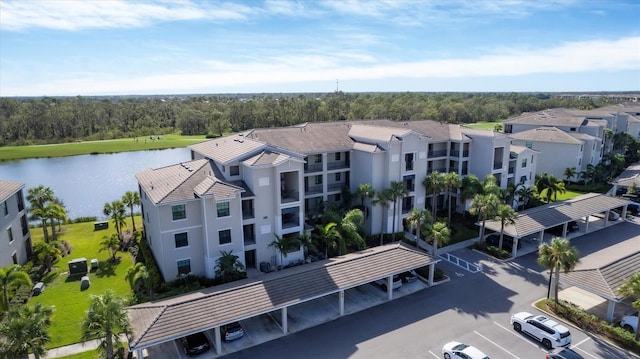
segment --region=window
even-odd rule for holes
[[[235,165],[237,166],[231,166],[230,169],[230,175],[233,176],[238,176],[240,174],[239,171],[239,166]]]
[[[220,245],[227,244],[231,243],[231,230],[229,229],[225,230],[223,230],[219,231],[219,243]]]
[[[7,216],[9,214],[8,205],[6,201],[4,202],[3,203],[4,211],[4,215]]]
[[[9,241],[9,243],[13,242],[14,239],[13,236],[11,227],[8,227],[7,229],[7,233]]]
[[[315,184],[318,185],[322,184],[323,183],[322,180],[322,176],[320,175],[316,176],[315,177]]]
[[[12,255],[12,258],[13,264],[18,264],[17,254],[15,251]]]
[[[335,173],[335,182],[340,182],[341,180],[341,173]]]
[[[24,201],[22,191],[20,191],[18,192],[17,193],[18,211],[22,211],[24,208]]]
[[[522,162],[521,167],[524,168],[527,166],[527,160],[526,158],[522,160]]]
[[[335,154],[335,161],[340,161],[341,159],[341,154],[342,153],[338,152],[336,153]]]
[[[177,248],[184,247],[188,246],[188,236],[186,232],[184,233],[179,233],[175,234],[175,247]]]
[[[178,220],[185,219],[186,217],[186,213],[185,206],[186,205],[182,204],[180,205],[176,205],[172,206],[172,214],[173,220]]]
[[[27,234],[29,230],[28,223],[26,217],[26,215],[23,215],[21,218],[21,224],[22,232],[23,236],[27,235]]]
[[[226,202],[218,202],[217,205],[217,216],[218,218],[223,217],[228,217],[230,214],[229,203],[228,201]]]
[[[183,259],[185,260],[181,260],[177,261],[178,274],[180,275],[184,274],[187,275],[191,273],[190,263],[190,259]]]
[[[322,161],[322,156],[321,154],[317,154],[315,157],[315,163],[321,163]]]

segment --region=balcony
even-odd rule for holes
[[[319,194],[323,192],[323,186],[321,183],[320,185],[308,186],[306,190],[306,194],[304,195],[310,195]]]
[[[306,164],[305,167],[304,172],[306,173],[321,172],[323,169],[323,164],[321,163],[315,163],[313,164]]]
[[[341,182],[338,182],[334,183],[328,184],[328,192],[341,191],[342,189],[345,185],[346,184]]]
[[[336,161],[334,162],[329,162],[327,165],[328,170],[332,170],[349,168],[349,163],[348,165],[347,161]]]
[[[463,152],[463,158],[468,158],[469,156],[469,152],[470,151],[466,150],[464,151]]]
[[[243,220],[253,219],[255,217],[254,212],[253,204],[253,200],[243,200],[242,203],[242,214]]]
[[[430,174],[436,171],[440,173],[446,173],[446,167],[437,167],[439,168],[429,169],[428,168],[427,174]]]
[[[292,190],[294,191],[286,191],[281,193],[281,203],[287,203],[299,201],[299,193],[300,192]]]
[[[511,166],[509,166],[508,170],[508,174],[514,174],[515,170],[515,167]]]
[[[460,155],[460,151],[458,150],[453,150],[453,148],[450,152],[450,156],[454,157],[458,157]]]
[[[283,210],[282,221],[282,229],[285,229],[299,226],[300,224],[300,219],[296,208],[296,212],[286,212],[286,214]]]
[[[428,151],[428,156],[429,158],[438,157],[446,157],[447,155],[447,150],[431,150],[433,151]]]
[[[493,169],[496,170],[502,169],[503,165],[503,163],[501,162],[494,162],[493,165]]]
[[[463,168],[461,171],[461,175],[463,175],[463,176],[468,174],[468,170],[467,168]]]

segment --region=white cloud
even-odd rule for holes
[[[435,78],[480,78],[521,76],[535,74],[562,74],[599,71],[603,72],[632,70],[640,71],[640,37],[630,37],[612,41],[599,40],[567,43],[558,47],[546,49],[522,49],[472,58],[459,58],[391,63],[371,63],[372,58],[360,54],[338,53],[333,56],[301,55],[290,57],[273,57],[249,63],[235,63],[223,61],[206,61],[206,68],[188,73],[165,74],[108,80],[87,77],[76,80],[51,82],[22,88],[2,89],[8,95],[43,95],[96,93],[96,88],[101,93],[157,93],[159,88],[171,92],[184,92],[195,91],[234,88],[260,85],[271,86],[296,83],[341,80],[365,80]],[[354,58],[359,61],[355,63],[350,61]]]
[[[155,3],[134,2],[119,0],[81,1],[67,0],[69,1],[0,1],[0,22],[3,29],[18,31],[34,27],[46,28],[62,30],[76,30],[90,28],[131,28],[147,26],[157,22],[206,19],[219,20],[243,20],[254,11],[249,7],[242,5],[230,3],[196,3],[188,1],[170,1]]]

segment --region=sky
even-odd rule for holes
[[[86,96],[109,95],[254,93],[329,92],[338,90],[346,92],[541,92],[640,91],[640,0],[324,0],[294,1],[280,0],[208,1],[170,0],[144,1],[0,0],[0,96]]]

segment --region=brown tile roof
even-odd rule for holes
[[[625,169],[615,180],[610,183],[628,187],[635,183],[638,186],[640,186],[640,163],[636,162]]]
[[[0,179],[0,202],[2,202],[6,200],[11,196],[22,189],[25,185],[22,183],[6,180],[4,180]]]
[[[585,216],[603,212],[615,208],[621,207],[630,203],[629,201],[596,193],[589,193],[569,200],[551,203],[519,212],[514,224],[505,225],[504,233],[509,236],[514,237],[523,237],[550,228],[563,224],[569,221],[578,219]],[[501,227],[500,221],[493,220],[491,221],[486,221],[485,228],[499,232]]]
[[[276,153],[269,151],[262,151],[262,152],[242,162],[244,165],[251,166],[276,165],[285,161],[286,161],[292,157],[281,153]]]
[[[203,142],[189,146],[190,149],[202,155],[215,161],[215,162],[224,164],[247,156],[266,147],[264,142],[254,140],[242,134],[237,134],[228,136]]]
[[[131,349],[140,349],[172,340],[188,334],[213,328],[231,322],[270,312],[274,310],[368,283],[381,278],[440,261],[426,253],[414,249],[405,244],[390,244],[319,262],[309,264],[268,275],[262,280],[248,279],[198,292],[157,302],[140,304],[127,308],[134,330],[133,336],[129,341]]]
[[[607,265],[596,269],[575,270],[568,273],[561,273],[561,281],[588,291],[598,295],[602,297],[616,301],[621,301],[623,298],[617,293],[617,289],[623,284],[624,280],[639,272],[640,274],[640,252],[636,252]]]
[[[387,142],[392,140],[395,138],[401,138],[406,136],[412,132],[410,129],[404,128],[386,127],[369,125],[362,125],[354,122],[349,131],[349,136],[357,140],[360,139],[368,140],[372,143],[379,142]]]
[[[291,127],[260,129],[256,129],[248,132],[246,137],[269,144],[269,145],[297,152],[303,154],[311,154],[329,151],[346,151],[351,149],[353,141],[348,135],[350,123],[342,121],[340,122],[314,123],[309,123]]]
[[[524,124],[542,126],[565,126],[578,127],[586,124],[584,115],[576,115],[565,109],[558,108],[556,109],[550,109],[532,113],[524,113],[519,116],[505,120],[503,124]]]
[[[540,127],[535,129],[534,129],[512,134],[508,136],[514,139],[530,141],[547,142],[560,143],[577,144],[581,144],[584,142],[582,140],[578,139],[563,131],[554,127]]]
[[[140,173],[136,174],[136,178],[153,203],[157,204],[164,203],[169,203],[193,199],[196,194],[212,194],[225,197],[224,195],[230,191],[242,191],[242,188],[227,184],[214,177],[214,170],[207,159],[201,159],[155,169],[148,169]]]

